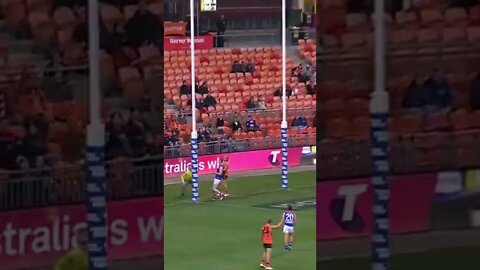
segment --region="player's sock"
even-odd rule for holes
[[[292,246],[292,242],[289,242],[288,245],[288,246],[291,251]]]
[[[284,247],[284,251],[287,252],[289,251],[289,249],[288,245],[285,245]]]

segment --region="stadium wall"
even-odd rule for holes
[[[390,223],[384,226],[389,226],[393,234],[416,233],[426,231],[463,229],[472,228],[472,210],[480,208],[480,170],[465,170],[413,175],[391,176],[390,181],[390,194],[385,194],[381,196],[390,196]],[[317,182],[317,241],[324,241],[371,236],[372,220],[372,182],[370,178],[360,178],[358,179],[325,181]],[[383,209],[375,209],[375,211],[383,211]]]
[[[0,262],[0,270],[7,270],[46,267],[52,267],[56,260],[75,245],[74,231],[80,227],[86,226],[85,221],[86,211],[83,205],[63,206],[18,211],[0,212]],[[140,199],[108,203],[108,252],[109,260],[122,260],[163,255],[163,198]]]

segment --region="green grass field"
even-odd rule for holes
[[[191,192],[183,199],[179,197],[180,191],[180,185],[170,185],[165,187],[165,241],[164,245],[165,269],[172,270],[183,270],[187,269],[198,270],[238,270],[259,269],[259,263],[263,249],[260,238],[260,229],[268,218],[272,218],[274,223],[278,222],[283,211],[280,204],[293,203],[297,208],[297,216],[296,239],[291,252],[285,255],[283,251],[283,235],[279,229],[274,234],[274,245],[272,257],[272,266],[276,269],[314,270],[316,263],[315,223],[315,171],[289,174],[289,191],[280,190],[280,175],[268,175],[264,176],[240,177],[231,176],[228,183],[231,197],[222,201],[210,201],[212,181],[205,181],[200,183],[201,203],[195,205],[191,203]]]
[[[435,250],[412,254],[402,254],[394,255],[392,259],[392,265],[391,270],[423,270],[427,269],[444,270],[475,270],[480,269],[480,262],[479,258],[480,252],[480,248],[457,248],[453,249],[449,249]],[[317,269],[353,270],[370,270],[369,258],[353,258],[351,259],[345,259],[319,262]]]

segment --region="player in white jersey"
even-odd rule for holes
[[[278,224],[284,224],[283,228],[284,238],[284,246],[285,252],[289,252],[291,250],[293,241],[294,239],[294,228],[296,224],[296,215],[293,209],[292,205],[288,205],[287,210],[282,215],[281,220]]]
[[[212,185],[213,198],[214,200],[218,199],[223,201],[224,195],[218,188],[224,179],[224,167],[223,158],[220,158],[219,163],[220,164],[218,168],[217,169],[214,179],[213,186]]]

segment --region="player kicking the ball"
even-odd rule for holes
[[[273,230],[279,228],[281,224],[273,225],[271,224],[273,220],[269,219],[268,219],[266,224],[262,226],[262,230],[261,232],[264,251],[263,255],[262,255],[260,267],[264,268],[268,270],[272,270],[273,269],[270,264],[270,260],[271,256],[273,241]]]
[[[292,245],[294,238],[294,228],[296,224],[296,215],[291,204],[287,206],[287,211],[285,211],[282,215],[281,222],[280,220],[279,225],[283,223],[284,224],[283,228],[284,238],[284,249],[286,253],[290,251],[291,251]]]
[[[220,158],[219,163],[220,163],[219,167],[218,167],[215,175],[213,184],[212,188],[213,196],[213,200],[218,200],[216,199],[223,200],[224,198],[225,194],[218,189],[220,184],[221,184],[224,179],[224,163],[223,158]]]

